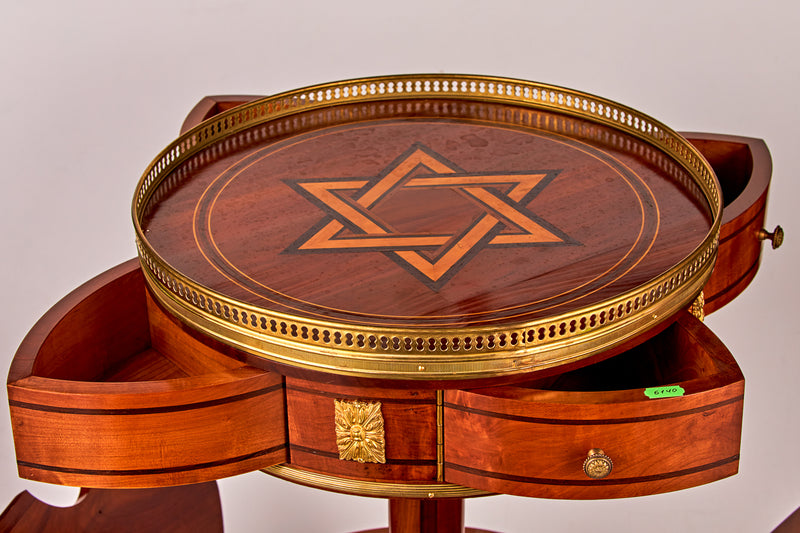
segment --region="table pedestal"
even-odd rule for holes
[[[464,501],[460,498],[453,498],[449,499],[426,500],[418,499],[389,499],[389,520],[390,524],[388,528],[381,528],[359,532],[363,533],[494,533],[487,530],[464,527]]]

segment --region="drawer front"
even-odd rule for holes
[[[550,390],[512,386],[470,391],[446,391],[444,407],[444,481],[493,492],[547,498],[594,499],[636,496],[677,490],[705,483],[734,474],[738,468],[744,385],[743,378],[726,350],[709,359],[709,352],[724,349],[717,341],[703,347],[693,346],[702,361],[690,372],[675,369],[675,377],[684,377],[672,383],[683,388],[684,396],[651,399],[645,392],[653,383],[645,383],[642,388],[622,390],[602,390],[602,384],[585,383],[586,390]],[[709,340],[710,333],[699,321],[683,316],[677,325],[648,342],[685,350],[688,339]],[[612,466],[606,477],[594,479],[583,470],[591,450],[610,458]],[[657,374],[678,365],[663,362]],[[592,369],[583,369],[581,375],[591,377]],[[666,339],[677,335],[683,339]]]
[[[229,387],[221,387],[215,399],[187,404],[161,403],[157,406],[141,408],[94,408],[81,401],[69,402],[27,401],[26,390],[16,390],[10,403],[18,469],[21,477],[44,482],[82,487],[125,488],[166,486],[202,482],[256,470],[286,460],[285,440],[279,432],[264,432],[261,428],[283,428],[282,384],[266,383],[251,379],[254,390],[234,394]],[[112,392],[93,394],[93,402],[114,403]],[[143,391],[140,396],[143,402],[150,403],[151,396]]]
[[[742,399],[740,395],[730,400],[686,412],[666,413],[662,416],[625,419],[565,420],[515,416],[474,410],[463,406],[464,398],[453,398],[462,405],[445,404],[445,481],[494,492],[548,498],[593,499],[636,496],[686,488],[734,474],[738,470]],[[583,469],[589,450],[601,449],[613,462],[611,473],[605,479],[590,479]]]

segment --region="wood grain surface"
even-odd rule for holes
[[[167,228],[153,240],[216,287],[230,283],[232,295],[308,314],[387,324],[471,324],[549,308],[533,301],[568,309],[574,286],[588,286],[600,297],[617,290],[615,275],[595,277],[598,262],[610,273],[624,256],[643,251],[625,284],[657,274],[697,244],[685,235],[702,235],[709,223],[697,191],[679,180],[666,186],[655,158],[638,159],[619,150],[620,139],[598,145],[599,131],[589,132],[594,146],[520,128],[487,128],[480,117],[502,114],[498,105],[442,121],[442,108],[417,107],[401,123],[353,111],[348,120],[326,125],[325,136],[300,131],[299,143],[286,143],[286,135],[261,132],[260,142],[242,142],[228,152],[201,155],[192,169],[193,184],[161,191],[146,218],[147,229]],[[343,380],[313,372],[276,372],[247,365],[253,358],[205,337],[170,316],[147,293],[137,262],[132,260],[88,282],[53,307],[24,339],[9,371],[8,390],[20,476],[42,481],[93,487],[151,487],[197,483],[281,463],[345,479],[410,483],[437,481],[436,390],[393,386],[385,381]],[[738,467],[744,381],[734,359],[706,327],[687,315],[645,343],[597,364],[512,385],[444,392],[444,481],[494,492],[549,498],[615,498],[678,490],[734,474]],[[714,311],[737,296],[755,276],[762,246],[755,235],[762,225],[771,168],[765,144],[755,139],[705,134],[687,134],[719,175],[726,201],[717,265],[706,288],[706,311]],[[380,401],[385,424],[386,463],[361,463],[339,459],[334,426],[334,400]],[[88,519],[87,509],[114,508],[114,521],[156,497],[156,492],[93,489],[71,510],[55,510],[22,493],[0,520],[46,528]],[[398,499],[390,502],[390,531],[478,531],[463,527],[463,501]],[[474,199],[504,201],[492,231],[467,244],[481,248],[440,269],[435,263],[448,253],[445,240],[409,259],[414,243],[396,246],[395,238],[444,235],[457,240],[461,219],[479,225],[487,213],[475,207]],[[328,226],[363,215],[381,223],[387,242],[305,254],[304,245],[351,246],[363,229],[345,225],[329,235],[319,234]],[[659,206],[655,220],[638,210],[641,230],[636,238],[596,228],[598,208],[623,229],[638,222],[621,218],[626,195],[635,203],[651,199]],[[371,204],[360,200],[405,160],[428,166],[426,171],[404,175],[406,190]],[[201,120],[255,97],[227,96],[205,98],[185,120],[183,132]],[[591,448],[602,448],[615,463],[606,479],[590,480],[581,467]],[[431,179],[431,165],[435,180],[462,179],[470,183],[457,196],[433,184],[423,196],[413,188],[414,180]],[[368,165],[353,170],[351,145],[365,134],[384,143],[373,154],[357,153]],[[522,205],[513,192],[522,182],[501,179],[524,174],[543,186]],[[681,385],[685,396],[652,400],[643,395],[645,387]],[[538,224],[534,247],[519,241],[522,214]],[[180,233],[181,226],[201,230],[193,248]],[[190,485],[158,502],[179,502],[197,486]],[[562,259],[533,260],[542,246]],[[301,177],[292,172],[300,162],[315,171]],[[581,207],[562,218],[563,202]],[[632,171],[627,175],[611,161],[621,159]],[[574,255],[577,250],[590,256],[592,265]],[[269,272],[269,288],[257,281]],[[524,158],[534,145],[537,160]]]
[[[394,482],[435,482],[437,474],[436,390],[409,390],[381,387],[335,385],[286,377],[286,392],[291,465],[313,471],[353,479]],[[336,439],[334,401],[338,400],[380,402],[384,424],[386,459],[385,464],[340,460]]]
[[[362,531],[358,533],[494,533],[487,530],[464,527],[464,502],[460,499],[422,500],[410,499],[392,499],[389,503],[389,527]]]
[[[8,392],[19,474],[23,477],[53,483],[89,487],[143,487],[197,483],[261,468],[287,460],[282,376],[246,365],[215,350],[213,344],[199,342],[148,298],[137,262],[133,260],[102,275],[73,292],[46,314],[22,343],[9,375]]]
[[[710,133],[684,132],[684,136],[699,150],[712,166],[721,184],[725,206],[723,213],[719,250],[715,269],[704,290],[707,313],[712,313],[732,300],[747,287],[756,274],[762,248],[756,233],[763,227],[768,189],[772,170],[771,159],[765,143],[761,139]],[[200,122],[230,108],[256,100],[262,96],[219,95],[204,98],[190,112],[180,132],[186,131]]]
[[[580,499],[626,497],[681,489],[735,474],[739,460],[744,380],[732,356],[705,326],[687,313],[665,332],[637,348],[605,362],[557,377],[525,385],[445,392],[445,481],[495,492],[538,497]],[[601,449],[614,461],[610,476],[597,480],[588,478],[581,469],[590,449]],[[652,399],[645,395],[645,388],[679,384],[685,391],[684,396]]]
[[[462,499],[426,500],[402,499],[394,499],[389,501],[389,511],[390,521],[389,532],[394,533],[462,533],[464,529],[464,503]]]
[[[69,507],[56,507],[43,503],[26,491],[19,494],[6,508],[0,517],[0,531],[8,533],[63,533],[67,532],[98,533],[114,532],[119,533],[159,533],[167,531],[177,533],[219,533],[223,531],[222,511],[216,482],[207,482],[202,484],[152,489],[83,489],[76,503]]]

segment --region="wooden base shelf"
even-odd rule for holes
[[[7,507],[0,517],[0,530],[9,533],[61,533],[70,531],[86,533],[100,533],[112,531],[119,533],[160,533],[166,531],[177,533],[221,533],[223,529],[222,512],[217,485],[213,481],[203,484],[153,489],[83,489],[76,503],[69,507],[56,507],[43,503],[26,491],[18,495]]]

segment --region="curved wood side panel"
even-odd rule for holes
[[[760,139],[715,134],[685,133],[686,138],[696,146],[713,167],[721,184],[725,203],[716,266],[704,289],[706,313],[714,312],[731,301],[746,288],[755,276],[759,265],[762,247],[758,233],[764,226],[767,199],[772,170],[771,158],[766,144]]]
[[[677,490],[713,481],[736,473],[738,467],[744,382],[737,365],[722,344],[699,321],[687,315],[653,341],[614,359],[546,383],[535,383],[525,386],[446,392],[444,409],[445,481],[494,492],[546,498],[599,499],[636,496]],[[583,471],[583,463],[590,449],[601,449],[614,461],[611,473],[604,479],[590,479]],[[644,393],[647,386],[682,385],[685,396],[650,400]],[[635,366],[637,360],[649,360],[648,364],[663,361],[648,374]],[[634,373],[627,377],[619,375],[632,366]],[[638,379],[640,385],[627,388]],[[662,352],[661,345],[673,354]]]
[[[13,363],[8,385],[9,402],[20,476],[38,481],[86,487],[117,488],[151,487],[202,482],[267,467],[287,460],[283,379],[279,375],[245,365],[189,335],[146,296],[141,272],[134,263],[127,263],[82,286],[46,314],[24,341]],[[125,320],[134,306],[127,298],[135,293],[142,310],[131,321]],[[104,355],[95,359],[83,356],[86,352]],[[118,337],[106,332],[107,328],[118,332]]]
[[[62,379],[85,381],[97,379],[105,368],[149,347],[150,343],[143,276],[137,259],[131,259],[97,276],[73,291],[58,302],[37,322],[23,340],[12,361],[8,377],[8,384],[33,374],[44,377],[58,376]],[[64,358],[63,353],[71,353],[71,358]],[[115,301],[113,306],[108,305],[108,301]]]
[[[8,506],[0,517],[0,531],[11,533],[26,533],[34,531],[41,533],[83,532],[156,533],[167,531],[178,533],[221,533],[223,529],[222,511],[216,482],[169,488],[124,490],[84,489],[76,503],[69,507],[55,507],[42,502],[26,491],[19,494]]]

